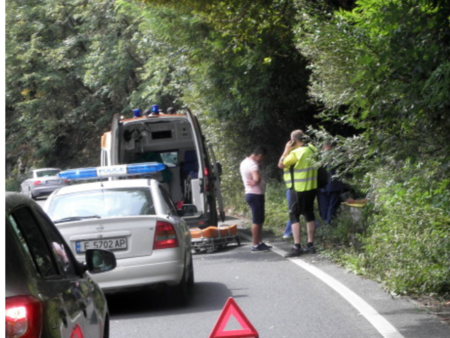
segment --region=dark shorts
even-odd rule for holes
[[[247,203],[250,207],[252,212],[252,223],[254,224],[258,224],[262,225],[264,223],[265,217],[265,199],[264,195],[256,194],[245,194],[245,199]]]
[[[297,192],[293,190],[290,190],[291,196],[290,195],[289,216],[292,223],[299,223],[300,217],[302,215],[304,216],[307,222],[315,221],[314,208],[314,201],[317,195],[317,189],[301,192]]]

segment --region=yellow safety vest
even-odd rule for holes
[[[287,167],[283,169],[283,179],[286,185],[286,188],[289,189],[292,187],[292,178],[293,180],[291,169],[294,169],[291,167]]]
[[[289,170],[289,167],[293,166],[293,174],[294,190],[298,192],[307,191],[317,189],[317,169],[314,165],[315,147],[311,145],[307,146],[303,146],[295,149],[290,152],[283,161],[283,163]],[[284,177],[286,182],[286,171],[284,171]]]

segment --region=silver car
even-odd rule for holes
[[[26,195],[33,199],[43,196],[49,195],[55,190],[61,187],[68,185],[68,181],[59,177],[58,174],[62,170],[58,168],[42,168],[31,170],[27,175],[26,180],[22,182],[21,187],[21,193]]]
[[[71,247],[77,258],[82,258],[86,250],[94,248],[112,250],[117,258],[117,266],[115,270],[99,275],[92,276],[104,291],[108,293],[139,287],[162,285],[168,286],[168,295],[172,301],[181,304],[187,303],[191,287],[194,283],[194,273],[191,249],[191,237],[188,227],[166,191],[156,179],[127,179],[89,183],[68,186],[55,191],[46,201],[44,208]]]

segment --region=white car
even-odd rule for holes
[[[98,248],[113,251],[117,260],[116,270],[92,276],[106,294],[130,288],[164,284],[170,288],[169,296],[183,305],[188,300],[190,288],[194,283],[194,273],[191,248],[191,238],[188,226],[165,190],[157,180],[145,178],[143,179],[126,179],[77,184],[61,188],[50,196],[44,205],[44,209],[58,228],[77,258],[81,260],[88,249]],[[119,171],[117,167],[125,168],[126,166],[99,168],[97,169],[115,172]],[[96,168],[86,168],[92,171]]]
[[[33,199],[37,199],[38,197],[50,195],[53,191],[61,187],[69,185],[66,179],[61,179],[57,174],[62,170],[58,168],[43,168],[32,170],[28,173],[25,180],[21,184],[21,193],[26,195]]]

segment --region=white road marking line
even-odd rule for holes
[[[372,307],[359,296],[337,280],[314,266],[298,258],[286,258],[290,261],[313,275],[322,281],[338,293],[368,320],[377,331],[385,338],[404,338],[404,336],[400,334],[400,332]],[[271,251],[274,252],[283,257],[287,252],[278,248],[271,243],[272,247]],[[240,233],[239,235],[251,241],[253,237]]]

